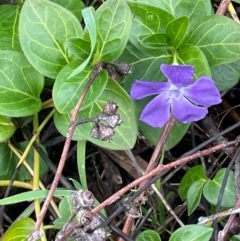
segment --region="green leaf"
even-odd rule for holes
[[[236,85],[239,81],[240,75],[240,60],[239,60],[232,63],[218,65],[214,67],[211,68],[212,79],[213,79],[217,86],[220,91],[224,91],[229,89]]]
[[[28,171],[24,165],[22,163],[22,166],[21,166],[16,179],[20,181],[31,180],[32,180],[33,177],[32,176]],[[32,146],[31,148],[28,155],[25,160],[27,161],[27,162],[32,168],[33,170],[34,162],[34,149]],[[40,156],[40,177],[42,177],[48,170],[48,166],[42,158]],[[18,143],[18,148],[22,154],[24,152],[29,143],[29,141],[26,141]],[[11,160],[12,161],[16,163],[18,163],[19,159],[15,154],[13,154]],[[40,145],[46,154],[47,152],[44,146]]]
[[[240,58],[239,56],[240,48],[239,36],[240,34],[240,28],[239,24],[228,18],[224,16],[215,15],[204,17],[192,22],[189,27],[189,34],[184,43],[192,44],[198,46],[202,50],[206,57],[211,68],[212,67],[221,64],[221,63],[232,62]]]
[[[171,40],[169,36],[165,34],[160,33],[156,33],[156,34],[145,35],[141,35],[139,38],[141,45],[146,48],[153,49],[159,53],[159,56],[162,52],[163,53],[168,49],[170,49]]]
[[[73,59],[68,56],[67,45],[67,39],[71,37],[81,37],[83,32],[82,28],[78,20],[71,12],[57,4],[46,0],[26,0],[23,5],[20,16],[19,24],[20,42],[24,53],[34,68],[44,75],[50,78],[55,78],[59,72],[68,62]]]
[[[0,159],[0,167],[1,165],[0,172],[0,180],[7,180],[11,179],[13,173],[15,169],[16,163],[12,161],[11,162],[11,158],[12,154],[10,149],[6,143],[0,143],[0,154],[1,152]]]
[[[195,19],[200,17],[209,15],[213,13],[212,4],[211,6],[211,1],[201,0],[193,0],[195,1],[189,0],[174,1],[170,0],[160,0],[162,1],[156,0],[138,0],[138,2],[146,3],[153,6],[158,7],[170,13],[177,18],[184,16],[186,16],[190,18],[191,19]]]
[[[62,228],[64,224],[65,224],[72,213],[73,211],[73,207],[70,201],[70,197],[65,196],[61,201],[59,204],[59,211],[61,215],[61,217],[54,220],[53,224],[60,228]]]
[[[1,199],[0,200],[0,205],[5,205],[14,204],[26,201],[32,201],[35,199],[47,198],[45,197],[47,196],[49,191],[45,190],[35,190],[33,191],[29,191],[19,194],[7,198]],[[57,189],[54,193],[53,197],[59,197],[70,196],[70,194],[74,191],[70,190],[61,190]]]
[[[18,25],[20,8],[19,6],[9,5],[11,4],[7,4],[3,5],[0,5],[0,17],[1,15],[0,24],[0,50],[12,50],[21,51],[21,47],[20,45],[18,33]]]
[[[180,183],[178,192],[181,199],[184,200],[187,196],[188,190],[193,183],[198,181],[202,179],[206,180],[206,177],[203,165],[196,165],[187,171],[185,175],[183,177]]]
[[[187,198],[188,216],[190,216],[192,214],[199,204],[201,199],[203,187],[206,181],[205,179],[201,179],[193,183],[190,187],[187,192]]]
[[[61,201],[59,205],[59,211],[62,217],[67,217],[67,218],[71,216],[69,215],[71,215],[73,211],[73,207],[70,201],[70,197],[69,196],[65,196]]]
[[[144,35],[148,35],[158,33],[165,33],[167,24],[175,18],[172,15],[165,11],[159,8],[138,2],[133,1],[135,2],[128,2],[130,8],[132,12],[133,17],[132,24],[132,29],[130,39],[131,43],[139,49],[148,53],[149,50],[143,47],[139,41],[140,36]]]
[[[185,226],[180,228],[175,231],[171,236],[169,240],[170,241],[180,241],[184,240],[189,241],[209,241],[211,237],[213,230],[211,227],[207,227],[202,225],[187,225]]]
[[[77,126],[74,132],[73,140],[88,140],[95,144],[105,148],[113,149],[118,150],[131,149],[134,145],[136,140],[137,134],[137,126],[135,113],[135,107],[133,102],[130,98],[128,94],[121,88],[117,82],[110,78],[109,77],[107,85],[104,91],[100,97],[89,107],[79,112],[78,119],[84,119],[88,118],[93,117],[101,113],[104,106],[108,101],[112,100],[117,103],[119,107],[118,112],[123,121],[122,125],[115,128],[115,134],[111,143],[93,138],[90,134],[93,124],[89,123]],[[56,111],[54,115],[54,121],[57,128],[61,134],[66,135],[69,125],[70,120],[69,115],[61,114]]]
[[[226,168],[221,168],[217,173],[213,179],[214,180],[209,180],[205,185],[203,191],[203,193],[208,202],[216,206],[217,204],[219,194],[222,184],[223,179],[226,171]],[[221,207],[232,207],[234,206],[236,202],[235,185],[235,180],[233,171],[230,171],[228,178],[221,205]]]
[[[8,228],[8,229],[5,233],[2,238],[2,241],[22,241],[27,239],[28,237],[32,232],[34,228],[35,223],[31,218],[27,217],[25,217],[16,222]],[[38,238],[37,240],[39,240]]]
[[[159,235],[156,231],[152,230],[146,230],[142,232],[137,236],[136,241],[161,241],[161,239]]]
[[[93,52],[95,48],[97,37],[97,33],[95,20],[93,16],[93,8],[87,8],[82,11],[82,12],[86,26],[90,35],[91,45],[91,51],[88,57],[88,58],[84,59],[86,60],[72,72],[69,78],[73,77],[79,73],[86,67],[90,60],[92,56]]]
[[[91,43],[81,38],[80,38],[73,37],[68,39],[67,44],[68,51],[70,55],[74,55],[83,62],[88,58],[91,51]]]
[[[75,188],[77,190],[83,189],[81,184],[77,181],[72,178],[70,178],[68,179],[72,181]]]
[[[65,0],[51,0],[51,1],[56,3],[67,9],[75,15],[78,19],[80,21],[82,20],[82,16],[81,11],[84,7],[84,3],[82,1],[76,0],[67,1]]]
[[[9,50],[4,51],[0,51],[0,94],[1,98],[0,103],[0,114],[3,115],[13,117],[28,116],[37,113],[41,108],[42,104],[40,98],[40,94],[43,88],[44,83],[44,79],[42,75],[37,72],[29,63],[23,54],[21,53]]]
[[[172,56],[171,55],[167,56],[149,56],[143,52],[138,49],[130,43],[128,43],[128,44],[122,55],[119,60],[120,61],[126,62],[130,64],[131,66],[131,70],[132,74],[130,74],[124,77],[123,81],[121,83],[124,89],[129,93],[133,83],[137,80],[161,81],[166,80],[166,77],[161,73],[160,69],[160,65],[164,63],[167,64],[171,64],[173,60]]]
[[[88,189],[87,180],[86,162],[86,141],[81,141],[81,140],[77,142],[77,161],[78,173],[82,188],[82,189],[86,190]]]
[[[94,63],[97,63],[101,61],[110,62],[114,61],[120,56],[126,45],[131,31],[132,14],[126,2],[122,0],[108,0],[103,3],[97,10],[95,15],[97,24],[98,36],[98,49],[94,59]]]
[[[0,142],[3,142],[9,139],[14,133],[16,129],[16,128],[9,117],[3,116],[0,115]]]
[[[53,90],[53,98],[56,109],[61,113],[69,114],[76,105],[85,87],[89,80],[90,76],[92,72],[92,68],[88,67],[80,73],[69,79],[68,78],[70,74],[79,64],[79,60],[75,60],[64,67],[60,72],[56,79]],[[102,93],[106,87],[108,75],[106,70],[102,70],[93,83],[90,88],[85,98],[81,107],[81,110],[85,109],[98,99],[98,98]]]
[[[182,41],[187,31],[189,19],[188,18],[188,17],[183,16],[185,17],[181,17],[172,21],[167,25],[166,32],[167,34],[171,39],[175,48],[178,48]]]
[[[208,62],[205,56],[201,50],[196,46],[192,45],[184,45],[180,47],[178,52],[177,59],[179,64],[187,65],[191,65],[194,66],[194,75],[195,79],[197,79],[203,76],[207,76],[211,77],[211,73]]]

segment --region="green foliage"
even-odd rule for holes
[[[68,55],[67,46],[67,39],[71,37],[81,37],[83,32],[82,28],[78,20],[71,12],[57,4],[46,0],[26,0],[21,11],[19,23],[20,41],[22,49],[25,55],[34,68],[42,74],[50,78],[56,78],[60,70],[68,63],[73,59]]]
[[[196,165],[187,171],[180,183],[179,189],[178,191],[180,196],[182,200],[187,199],[188,211],[188,215],[191,215],[195,209],[196,209],[200,202],[202,194],[203,194],[207,201],[211,204],[215,206],[217,205],[218,198],[223,179],[225,174],[226,170],[225,168],[220,169],[212,180],[209,180],[206,176],[202,165]],[[226,187],[223,195],[223,199],[220,207],[232,207],[235,205],[236,199],[234,184],[234,175],[232,170],[229,175]]]
[[[14,133],[16,129],[16,128],[11,121],[11,119],[9,117],[3,116],[0,115],[0,143],[5,141],[9,139]]]
[[[91,131],[93,124],[89,123],[77,126],[73,137],[78,143],[78,168],[82,187],[86,188],[85,155],[85,143],[89,141],[104,148],[119,150],[129,149],[134,146],[139,129],[149,141],[155,144],[163,130],[151,127],[137,120],[145,106],[153,97],[133,102],[128,94],[135,80],[163,81],[167,80],[158,69],[161,64],[172,64],[173,60],[181,64],[189,64],[195,67],[195,79],[204,76],[212,76],[219,90],[223,91],[232,87],[237,83],[240,76],[239,62],[240,58],[240,26],[229,18],[213,15],[211,1],[199,0],[183,0],[179,1],[165,0],[106,0],[96,11],[91,7],[84,8],[83,3],[77,0],[68,1],[60,0],[25,0],[22,6],[0,5],[0,108],[0,142],[5,142],[13,136],[16,129],[13,118],[23,117],[27,121],[32,122],[32,118],[37,116],[44,106],[40,97],[44,88],[53,87],[51,106],[55,108],[54,121],[59,132],[66,136],[70,120],[70,115],[94,70],[94,66],[102,61],[109,63],[115,61],[123,61],[131,65],[132,74],[122,77],[120,84],[110,77],[104,68],[90,88],[78,114],[78,119],[92,118],[99,114],[107,102],[112,100],[117,103],[123,124],[115,129],[115,134],[111,143],[92,138]],[[195,166],[188,171],[180,183],[179,194],[182,199],[187,199],[189,216],[196,209],[203,194],[210,204],[216,205],[225,170],[221,169],[211,181],[206,177],[203,166]],[[209,240],[212,232],[211,228],[198,225],[188,225],[174,232],[169,240]],[[11,152],[6,143],[0,143],[0,179],[10,179],[18,161]],[[165,146],[165,150],[171,149],[182,139],[191,124],[176,123],[170,133]],[[46,197],[47,192],[42,190],[24,193],[0,200],[1,205],[21,202]],[[234,177],[231,171],[224,195],[222,207],[232,207],[236,199],[234,192]],[[15,235],[18,227],[27,235],[34,224],[31,219],[26,219],[14,224],[5,235],[3,241],[8,240]],[[62,217],[54,221],[56,226],[62,226],[71,211],[69,199],[64,197],[59,206]],[[162,240],[154,230],[147,230],[139,235],[137,240]],[[19,180],[32,180],[29,174],[23,166],[18,175]],[[35,160],[32,147],[26,159],[32,166]],[[70,196],[70,191],[57,189],[55,196]],[[39,173],[41,177],[48,169],[41,159]],[[18,143],[19,152],[25,152],[27,143]],[[85,23],[84,30],[81,24],[82,19]]]
[[[204,187],[203,192],[205,197],[209,203],[216,206],[217,204],[219,194],[222,184],[222,183],[226,170],[227,169],[223,168],[218,171],[213,179],[214,180],[208,180]],[[225,189],[224,192],[221,207],[234,207],[236,201],[235,187],[235,183],[234,172],[230,171]]]
[[[16,222],[12,225],[10,227],[3,236],[2,239],[2,241],[19,241],[26,240],[30,234],[31,234],[34,227],[35,223],[31,218],[26,217]]]
[[[0,205],[5,205],[14,204],[26,201],[32,201],[35,199],[46,198],[48,191],[44,190],[35,190],[33,191],[29,191],[22,193],[0,200]],[[73,191],[71,190],[63,190],[57,189],[54,193],[53,197],[65,197],[66,195],[68,198]]]
[[[161,241],[161,239],[159,235],[156,231],[152,230],[146,230],[144,231],[138,235],[138,238],[137,236],[136,241]]]
[[[97,37],[98,47],[96,53],[94,57],[94,63],[98,63],[100,61],[112,62],[118,59],[125,47],[129,37],[131,30],[131,12],[126,2],[121,0],[110,0],[112,1],[107,1],[100,6],[97,11],[95,16],[97,24]]]
[[[102,108],[106,104],[108,100],[114,100],[118,104],[119,108],[118,112],[123,120],[123,124],[115,129],[115,134],[113,139],[110,143],[94,138],[90,135],[90,131],[92,127],[92,123],[87,123],[76,127],[73,137],[73,140],[88,140],[100,146],[116,150],[121,150],[130,149],[134,145],[137,133],[136,117],[132,114],[134,111],[134,105],[125,91],[114,80],[109,77],[108,82],[102,94],[90,107],[86,108],[79,113],[78,119],[85,119],[96,115],[101,112]],[[54,121],[59,132],[66,136],[68,128],[70,119],[69,115],[59,113],[57,110],[54,115]]]
[[[9,5],[5,4],[7,5],[0,5],[0,14],[1,18],[0,23],[0,40],[1,38],[0,45],[0,50],[10,50],[21,51],[18,32],[18,23],[19,19],[20,7],[19,6]]]
[[[178,229],[174,232],[169,240],[170,241],[178,241],[182,240],[195,241],[209,241],[212,234],[213,230],[212,228],[200,225],[187,225]]]
[[[39,112],[42,104],[40,98],[40,94],[43,88],[44,81],[43,76],[36,71],[29,63],[24,55],[21,53],[9,50],[0,51],[0,93],[1,97],[0,114],[12,117],[26,116],[34,114]]]

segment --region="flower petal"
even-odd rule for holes
[[[207,108],[203,107],[196,106],[186,99],[185,97],[181,96],[177,99],[172,99],[171,105],[173,116],[179,121],[183,123],[187,123],[200,120],[206,116],[208,112]]]
[[[168,93],[164,92],[162,93],[156,97],[146,105],[140,117],[140,120],[154,127],[163,127],[166,122],[170,119],[170,101],[168,95]]]
[[[202,77],[193,84],[180,90],[184,96],[191,100],[195,104],[207,107],[217,104],[221,103],[221,97],[219,92],[213,80],[208,77]]]
[[[130,93],[132,99],[141,99],[148,96],[158,94],[165,90],[169,90],[171,88],[171,84],[166,82],[158,82],[142,81],[138,81],[138,80],[134,82],[132,87]]]
[[[162,72],[168,79],[168,80],[178,88],[190,85],[190,84],[194,83],[193,74],[194,76],[194,70],[193,66],[187,65],[170,65],[162,64],[160,67],[160,68]]]

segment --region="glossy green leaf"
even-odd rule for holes
[[[170,241],[209,241],[211,237],[213,230],[211,227],[207,227],[202,225],[187,225],[185,226],[180,228],[175,231],[171,236],[169,240]]]
[[[185,35],[187,31],[189,19],[188,18],[188,17],[183,16],[185,17],[181,17],[172,21],[167,25],[166,32],[169,37],[170,37],[175,48],[178,48],[181,43],[182,42]]]
[[[206,181],[205,179],[201,179],[199,180],[194,182],[190,187],[187,192],[187,200],[188,216],[190,216],[195,210],[199,204],[201,200],[202,193],[203,187]]]
[[[213,179],[208,181],[207,182],[204,187],[203,192],[205,197],[209,203],[216,206],[217,204],[219,194],[222,184],[223,179],[226,171],[226,168],[221,168],[217,173]],[[230,171],[228,178],[221,205],[221,207],[232,207],[234,206],[236,202],[235,185],[235,180],[233,171]]]
[[[82,62],[88,58],[91,51],[91,43],[81,38],[71,37],[73,38],[69,38],[67,42],[67,46],[69,54],[75,55],[79,60],[82,60]]]
[[[0,115],[0,142],[3,142],[9,139],[14,133],[16,129],[16,128],[9,117],[3,116]]]
[[[78,66],[81,61],[75,60],[64,67],[60,72],[56,79],[53,90],[53,98],[56,109],[61,113],[68,114],[76,105],[89,79],[93,69],[89,67],[73,77],[69,79],[68,78],[72,71]],[[107,82],[108,75],[106,70],[103,70],[98,76],[93,83],[90,88],[84,100],[82,105],[81,110],[85,109],[87,107],[97,100],[104,90],[105,86],[106,86]]]
[[[22,165],[17,175],[16,180],[23,181],[28,180],[32,180],[33,177],[32,176],[28,171],[24,165]],[[34,164],[34,149],[32,146],[27,157],[26,158],[27,163],[33,168]],[[40,156],[40,177],[42,177],[48,170],[48,166],[42,158]],[[24,152],[29,143],[28,141],[23,141],[25,142],[19,142],[17,147],[20,151],[22,153]],[[12,161],[13,161],[16,163],[18,163],[19,159],[15,154],[13,154],[11,160]],[[40,145],[42,149],[43,149],[45,153],[47,152],[45,148],[45,147]]]
[[[165,34],[159,33],[154,33],[156,34],[144,35],[139,37],[140,42],[143,47],[153,49],[156,51],[157,50],[162,50],[157,52],[160,54],[161,52],[165,52],[168,49],[170,49],[171,40],[169,36]]]
[[[83,189],[81,184],[77,181],[72,178],[69,178],[70,182],[71,180],[76,190],[78,190]]]
[[[95,17],[96,18],[98,35],[97,40],[98,38],[98,49],[94,59],[94,63],[97,63],[101,61],[111,62],[116,60],[120,56],[126,45],[131,31],[132,14],[126,2],[122,0],[107,0],[97,9]]]
[[[212,67],[224,63],[229,62],[233,62],[240,58],[239,51],[240,53],[240,44],[239,40],[240,30],[240,25],[229,18],[224,16],[217,15],[207,16],[191,22],[189,29],[189,34],[184,43],[192,44],[198,46],[202,50],[206,57],[211,68]]]
[[[26,201],[32,201],[35,199],[47,198],[45,197],[47,196],[49,191],[45,190],[35,190],[33,191],[29,191],[25,192],[9,197],[2,199],[0,199],[0,205],[6,205],[18,203]],[[74,191],[70,190],[61,190],[57,189],[54,193],[53,197],[61,197],[70,196],[70,194]]]
[[[152,230],[146,230],[142,232],[137,236],[136,241],[161,241],[161,239],[159,235],[156,231]]]
[[[74,69],[69,77],[69,78],[73,77],[78,74],[86,67],[90,60],[92,56],[93,52],[95,48],[97,38],[97,34],[96,23],[93,14],[93,8],[84,8],[82,12],[87,29],[90,36],[91,44],[91,52],[89,52],[88,56],[81,65],[79,65],[75,70]]]
[[[41,108],[42,104],[40,98],[40,94],[43,88],[44,83],[44,79],[42,75],[37,72],[29,63],[23,54],[21,53],[9,50],[4,51],[0,51],[0,97],[0,114],[3,115],[13,117],[27,116],[38,112]]]
[[[50,78],[55,78],[59,72],[68,62],[72,60],[68,55],[67,46],[67,39],[71,37],[81,37],[83,32],[82,28],[78,20],[71,12],[57,4],[46,0],[26,0],[22,8],[19,22],[20,42],[24,53],[34,68],[44,75]]]
[[[8,229],[5,233],[2,238],[2,241],[22,241],[27,239],[28,237],[32,232],[34,228],[35,223],[31,218],[27,217],[25,217],[16,222],[8,228]]]
[[[209,15],[213,13],[211,1],[201,0],[193,0],[195,1],[189,0],[182,0],[178,1],[168,0],[160,0],[162,1],[156,0],[138,0],[138,2],[146,3],[153,6],[158,7],[170,13],[177,18],[184,16],[186,16],[192,19],[195,19],[200,17]],[[134,1],[136,0],[131,0]]]
[[[194,66],[194,75],[195,79],[197,79],[203,76],[207,76],[211,77],[211,73],[208,62],[205,56],[201,50],[196,46],[192,45],[184,45],[180,47],[177,56],[177,60],[179,64],[187,65],[191,65]]]
[[[11,179],[13,173],[15,169],[16,163],[13,161],[11,159],[12,154],[10,149],[6,143],[0,143],[0,154],[1,152],[0,159],[0,167],[1,165],[0,172],[0,180],[7,180]]]
[[[123,121],[122,125],[115,128],[115,134],[111,143],[93,138],[90,134],[93,124],[89,123],[77,126],[74,132],[73,140],[88,140],[95,144],[105,148],[113,149],[118,150],[131,149],[134,145],[136,140],[137,134],[137,125],[135,113],[135,107],[133,102],[130,98],[128,94],[121,88],[117,82],[110,78],[104,91],[100,97],[89,107],[79,112],[78,119],[83,119],[96,116],[101,113],[104,106],[108,101],[112,100],[117,103],[119,107],[118,112]],[[61,134],[66,135],[69,125],[70,120],[68,115],[61,114],[56,111],[54,117],[54,121],[57,128]]]
[[[82,189],[86,190],[88,189],[87,180],[86,160],[86,141],[84,140],[79,140],[77,143],[77,161],[78,173],[82,188]]]
[[[65,196],[61,201],[59,204],[59,211],[61,215],[61,217],[54,220],[54,225],[55,225],[60,228],[62,228],[64,224],[65,224],[72,213],[73,211],[73,207],[70,201],[70,197]]]
[[[84,3],[82,1],[78,0],[73,0],[69,1],[63,0],[51,0],[51,1],[56,3],[67,9],[75,15],[78,19],[80,21],[82,20],[82,16],[81,11],[84,7]]]
[[[211,69],[212,78],[215,82],[217,86],[220,91],[224,91],[229,89],[236,85],[239,81],[240,77],[240,60],[239,60],[232,63],[218,65],[212,68]]]
[[[138,2],[133,1],[135,2],[128,2],[130,8],[132,12],[133,17],[132,24],[132,29],[130,39],[131,43],[139,49],[148,53],[148,49],[143,47],[139,41],[140,36],[158,33],[165,33],[167,24],[175,18],[172,15],[165,11],[159,8]]]
[[[19,40],[18,31],[18,25],[19,17],[20,7],[15,5],[6,4],[4,5],[0,5],[0,17],[1,15],[0,22],[0,50],[10,50],[21,51],[21,48]]]
[[[206,181],[206,176],[204,170],[203,165],[197,165],[188,170],[181,180],[179,187],[179,188],[178,192],[181,199],[184,200],[187,196],[188,190],[193,183],[198,181],[202,179],[205,179]]]

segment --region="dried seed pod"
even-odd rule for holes
[[[113,69],[113,67],[109,64],[107,64],[106,68],[110,77],[111,77],[118,82],[120,81],[120,77],[118,73],[117,73],[115,69]]]
[[[81,208],[82,207],[90,207],[94,204],[95,200],[95,198],[91,191],[85,190],[79,190],[74,192],[73,192],[70,197],[71,202],[74,207],[75,210],[77,210]]]
[[[109,101],[103,108],[103,109],[102,113],[108,115],[112,115],[117,114],[118,108],[117,104],[115,102],[111,101]]]
[[[100,123],[96,123],[92,128],[91,133],[92,137],[96,138],[97,139],[103,140],[110,141],[112,137],[113,137],[115,133],[114,129],[99,122]]]
[[[90,230],[94,230],[100,226],[101,222],[97,216],[95,215],[93,215],[92,218],[91,222],[89,224],[85,225],[84,230],[86,232]]]
[[[240,232],[240,219],[239,217],[235,217],[232,222],[229,228],[228,233],[234,235],[239,234]]]
[[[118,74],[121,76],[127,75],[131,73],[130,69],[130,65],[126,63],[122,62],[114,62],[112,63],[111,63],[115,68]]]
[[[83,209],[84,210],[80,210],[76,215],[76,219],[77,217],[78,222],[81,226],[85,226],[90,224],[92,222],[93,216],[91,212],[89,210]]]
[[[116,126],[120,126],[120,125],[122,122],[121,118],[120,120],[120,115],[118,114],[114,115],[110,115],[102,114],[98,116],[100,117],[98,118],[102,121],[105,121],[107,125],[111,127],[111,128],[115,128]]]

